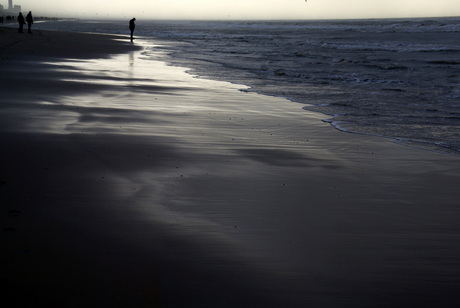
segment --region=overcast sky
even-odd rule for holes
[[[112,18],[163,19],[309,19],[332,18],[371,18],[394,17],[423,17],[446,16],[460,16],[460,0],[322,0],[186,0],[51,0],[13,0],[13,4],[22,5],[22,11],[33,11],[35,16],[43,15],[57,17]],[[7,8],[9,0],[0,0],[0,4]]]

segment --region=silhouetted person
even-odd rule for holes
[[[31,27],[33,23],[33,19],[31,11],[30,10],[26,17],[26,21],[28,25],[28,33],[32,33],[31,31]]]
[[[19,33],[23,33],[23,27],[25,23],[24,17],[23,16],[21,12],[20,12],[18,17],[17,20],[19,24],[19,28],[18,31]]]
[[[133,39],[133,35],[135,28],[135,21],[136,19],[134,18],[130,20],[129,23],[129,27],[131,34],[131,42],[132,42],[134,38]]]

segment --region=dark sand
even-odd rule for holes
[[[2,300],[10,307],[270,307],[458,307],[460,280],[460,207],[460,158],[399,145],[388,139],[341,133],[320,121],[321,115],[303,111],[300,105],[282,99],[237,91],[243,86],[193,78],[181,69],[141,57],[142,42],[131,45],[126,38],[97,35],[36,31],[33,35],[15,33],[14,29],[0,28],[0,224]]]

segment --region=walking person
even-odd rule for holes
[[[25,23],[25,20],[21,12],[20,12],[18,17],[17,19],[19,26],[18,31],[19,33],[23,33],[23,27]]]
[[[129,27],[131,34],[131,42],[133,42],[133,35],[135,28],[135,23],[136,19],[134,18],[132,18],[129,22]]]
[[[26,17],[26,21],[28,25],[28,33],[32,33],[31,31],[31,27],[33,23],[33,19],[31,11],[30,10]]]

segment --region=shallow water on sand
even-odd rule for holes
[[[460,115],[458,111],[460,94],[460,46],[458,38],[460,31],[460,18],[431,18],[427,19],[412,19],[305,21],[230,21],[226,22],[138,21],[137,35],[168,43],[155,46],[155,50],[161,49],[167,52],[164,59],[172,64],[189,68],[199,76],[229,81],[250,86],[252,91],[288,98],[306,105],[307,109],[324,113],[331,116],[326,120],[340,130],[396,138],[402,142],[423,147],[457,154],[460,149]],[[125,22],[66,22],[50,24],[45,27],[82,31],[125,34]]]
[[[328,121],[341,130],[396,138],[430,148],[457,153],[460,149],[460,115],[458,111],[460,94],[460,46],[458,38],[460,31],[460,20],[456,18],[436,19],[370,20],[340,21],[250,22],[217,22],[154,24],[151,36],[179,43],[164,47],[173,55],[169,62],[191,68],[195,74],[250,85],[253,91],[290,98],[297,102],[308,104],[307,109],[321,112],[332,116]]]

